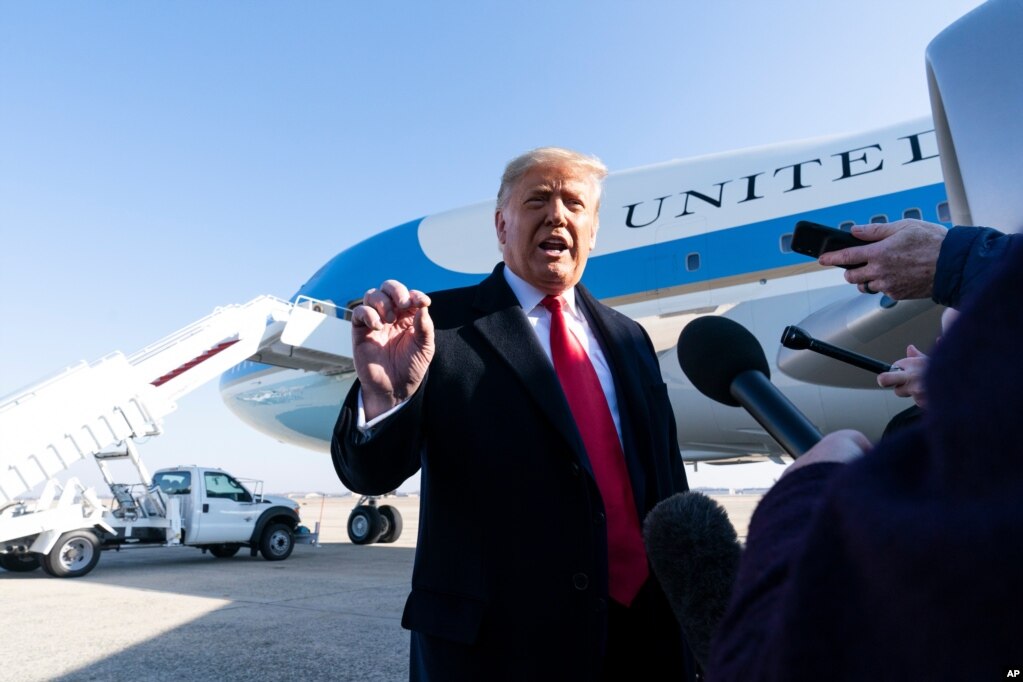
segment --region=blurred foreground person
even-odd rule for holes
[[[1023,444],[1023,363],[1018,356],[1019,339],[1023,337],[1023,240],[1012,239],[983,289],[962,302],[961,316],[936,348],[925,378],[928,406],[917,424],[894,433],[871,450],[862,434],[845,430],[831,434],[793,464],[764,497],[754,514],[729,610],[714,637],[707,680],[966,680],[1003,679],[1023,662]]]

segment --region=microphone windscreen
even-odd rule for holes
[[[676,494],[658,503],[646,517],[643,533],[651,566],[684,632],[695,657],[702,667],[706,667],[712,637],[727,608],[739,566],[741,549],[736,532],[723,508],[716,501],[701,493],[689,491]]]
[[[769,378],[770,374],[769,365],[762,348],[755,336],[740,324],[725,317],[710,315],[697,318],[685,326],[680,334],[677,346],[678,359],[682,370],[700,392],[718,402],[733,406],[740,406],[739,402],[731,395],[730,388],[733,381],[739,374],[749,370],[759,371]]]

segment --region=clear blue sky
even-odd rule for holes
[[[975,0],[820,2],[537,1],[493,2],[28,2],[0,0],[0,299],[4,313],[0,341],[0,396],[83,360],[93,360],[117,349],[129,354],[221,306],[268,294],[289,298],[327,258],[373,233],[424,215],[493,197],[504,162],[525,149],[554,143],[596,154],[614,171],[676,158],[886,125],[930,113],[924,70],[924,47],[941,29],[980,3]],[[233,418],[211,384],[184,398],[165,422],[166,433],[142,447],[152,468],[177,463],[217,464],[240,476],[265,478],[268,490],[342,490],[325,455],[271,441]],[[745,485],[747,468],[721,467],[706,482]],[[86,477],[94,467],[81,464],[74,472]]]

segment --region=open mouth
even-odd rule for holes
[[[555,237],[550,237],[540,243],[540,248],[549,253],[560,253],[567,250],[569,248],[566,240]]]

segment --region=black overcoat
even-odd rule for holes
[[[385,494],[421,469],[421,512],[412,587],[401,624],[413,632],[412,678],[429,677],[423,666],[472,679],[585,679],[594,677],[603,650],[607,613],[607,547],[603,505],[576,426],[552,366],[499,266],[480,285],[431,293],[430,313],[436,328],[436,352],[424,383],[403,409],[364,436],[355,427],[358,383],[352,388],[341,410],[332,444],[333,462],[344,485],[361,494]],[[580,285],[576,294],[612,369],[620,410],[626,459],[641,521],[656,502],[687,488],[674,417],[650,338],[636,322],[598,302]]]

